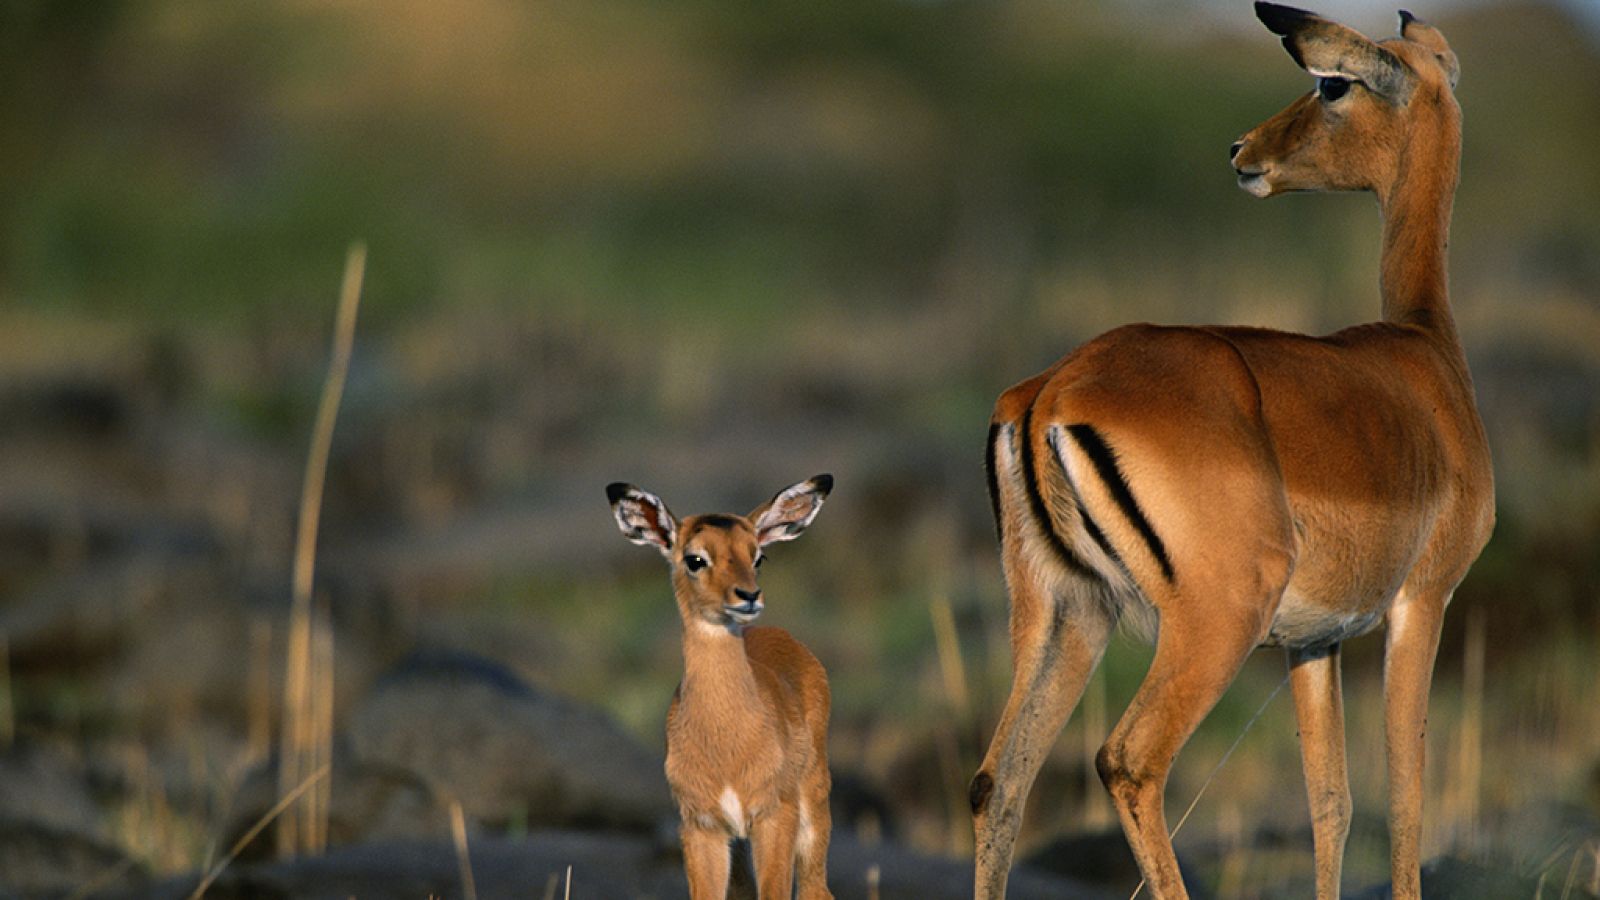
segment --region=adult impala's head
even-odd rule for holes
[[[1414,159],[1436,166],[1446,159],[1452,168],[1444,174],[1453,188],[1459,141],[1459,110],[1452,91],[1458,75],[1457,59],[1438,30],[1402,10],[1401,37],[1374,42],[1354,30],[1299,9],[1257,1],[1254,11],[1267,28],[1280,37],[1294,61],[1318,80],[1315,89],[1251,131],[1232,146],[1230,154],[1242,188],[1259,197],[1304,190],[1372,190],[1385,200]],[[1456,146],[1445,149],[1435,141],[1452,141]]]
[[[785,489],[747,515],[709,514],[688,517],[680,523],[658,497],[627,483],[612,483],[606,489],[619,529],[633,543],[657,547],[670,564],[676,595],[685,626],[703,623],[736,631],[755,619],[764,608],[756,573],[764,558],[762,546],[799,537],[814,519],[833,485],[832,475],[823,474]]]

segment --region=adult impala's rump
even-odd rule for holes
[[[1260,197],[1301,190],[1366,190],[1376,194],[1382,215],[1381,320],[1319,338],[1254,328],[1127,326],[1102,335],[1000,397],[992,419],[986,459],[1010,598],[1014,679],[1009,699],[970,793],[976,833],[976,894],[1002,896],[1025,798],[1041,764],[1119,620],[1155,637],[1156,653],[1146,678],[1096,760],[1142,872],[1157,898],[1185,897],[1167,830],[1162,794],[1173,759],[1256,646],[1282,646],[1288,656],[1314,831],[1318,897],[1336,897],[1350,815],[1339,669],[1339,643],[1386,623],[1385,692],[1394,896],[1418,897],[1423,756],[1427,695],[1445,607],[1493,528],[1493,491],[1488,450],[1447,295],[1446,244],[1459,158],[1460,112],[1453,94],[1457,61],[1439,31],[1403,12],[1400,37],[1379,42],[1301,10],[1257,2],[1256,13],[1318,85],[1242,138],[1230,153],[1241,187]]]

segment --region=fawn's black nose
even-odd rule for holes
[[[760,596],[761,592],[760,588],[753,590],[746,590],[741,588],[735,587],[734,592],[740,599],[747,603],[755,603]]]
[[[1230,152],[1230,161],[1237,157],[1244,145],[1242,141],[1231,144]]]

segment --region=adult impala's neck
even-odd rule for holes
[[[1459,167],[1459,124],[1451,109],[1441,108],[1436,112],[1442,121],[1417,123],[1424,126],[1409,134],[1397,176],[1387,191],[1379,193],[1383,227],[1380,281],[1383,317],[1386,322],[1419,326],[1454,342],[1456,333],[1448,296],[1447,252],[1450,220]]]

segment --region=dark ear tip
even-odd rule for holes
[[[814,477],[812,481],[823,495],[829,494],[833,488],[834,484],[834,477],[829,473],[823,473]]]
[[[1408,10],[1401,9],[1398,13],[1401,23],[1402,30],[1408,25],[1414,22],[1421,21]]]
[[[1264,0],[1256,0],[1254,7],[1257,18],[1272,32],[1281,36],[1289,34],[1295,25],[1303,21],[1315,17],[1311,13],[1298,8],[1271,3]]]
[[[625,496],[631,487],[629,484],[621,482],[614,482],[606,486],[606,492],[608,500],[611,504],[615,504]]]

